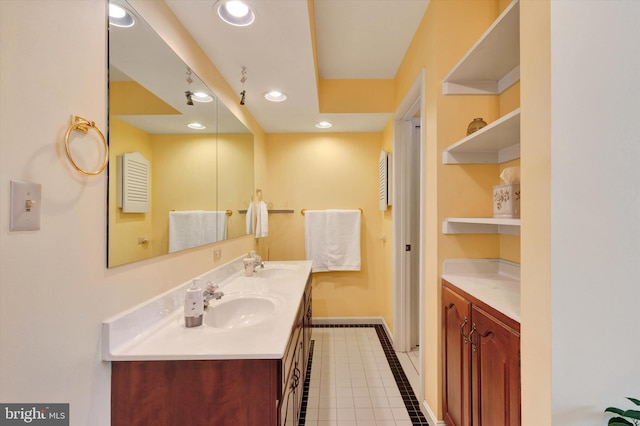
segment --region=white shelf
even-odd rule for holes
[[[520,157],[520,110],[519,108],[506,115],[450,146],[443,153],[442,164],[500,164]]]
[[[497,234],[520,235],[520,219],[502,218],[448,218],[443,221],[442,228],[443,234]]]
[[[495,95],[501,93],[520,79],[519,18],[519,0],[514,0],[444,79],[443,84],[443,95]]]

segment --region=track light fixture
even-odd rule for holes
[[[244,83],[245,83],[247,79],[246,75],[247,71],[246,72],[246,67],[243,66],[241,69],[241,74],[242,76],[240,80],[243,89],[240,93],[241,97],[240,101],[240,105],[245,105],[245,101],[246,91],[244,87]]]
[[[188,66],[186,74],[187,74],[186,80],[188,84],[188,90],[184,92],[187,100],[187,105],[192,106],[194,105],[192,97],[193,93],[190,89],[191,88],[191,84],[193,81],[192,77],[191,79],[192,71]]]

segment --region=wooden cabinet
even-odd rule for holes
[[[474,335],[470,337],[471,353],[472,389],[472,401],[473,425],[497,426],[504,425],[520,425],[520,341],[519,332],[477,306],[472,306],[472,327],[475,331]]]
[[[444,417],[447,425],[466,426],[471,425],[470,395],[470,352],[468,342],[468,326],[471,314],[471,303],[448,288],[444,287],[442,296],[443,304],[443,393]]]
[[[115,426],[176,426],[232,425],[237,426],[289,426],[298,424],[304,380],[309,351],[311,318],[311,281],[309,277],[288,344],[282,359],[187,360],[135,361],[118,361],[112,363],[111,424]]]
[[[443,408],[445,423],[450,426],[520,426],[520,325],[515,321],[444,281],[442,300],[443,304],[442,326],[443,330]]]

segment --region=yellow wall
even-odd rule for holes
[[[524,195],[522,202],[522,257],[526,260],[521,267],[521,286],[522,424],[527,426],[552,424],[551,331],[551,174],[551,25],[549,0],[521,1],[520,20],[521,44],[521,60],[522,98],[521,142],[522,164],[522,188]],[[587,405],[581,405],[579,411],[589,412],[594,408]],[[573,307],[567,306],[565,310],[569,316],[573,315]],[[568,347],[576,342],[567,342]],[[572,349],[566,349],[569,355]],[[565,283],[559,283],[562,288]]]
[[[139,152],[149,161],[151,170],[154,168],[152,161],[152,142],[149,134],[115,117],[110,118],[110,165],[109,169],[112,177],[109,181],[109,191],[110,197],[109,210],[109,231],[110,235],[109,248],[109,265],[119,265],[144,259],[154,255],[149,244],[138,244],[138,237],[151,239],[153,234],[152,227],[153,212],[145,213],[123,213],[121,209],[117,207],[116,170],[116,158],[124,153]],[[153,191],[153,179],[150,184]],[[152,194],[149,202],[153,200]]]
[[[272,134],[267,137],[268,184],[263,193],[263,199],[275,209],[294,209],[294,214],[271,214],[269,218],[269,235],[261,249],[261,255],[272,260],[305,259],[304,234],[304,218],[300,213],[300,209],[363,209],[362,224],[362,266],[360,272],[333,272],[313,274],[313,301],[314,317],[380,316],[384,312],[388,312],[389,282],[385,282],[383,255],[384,242],[380,240],[380,216],[377,199],[378,160],[382,144],[382,135],[378,133],[353,133],[343,134],[330,133],[326,134]]]
[[[219,210],[229,210],[233,213],[227,219],[228,236],[246,235],[246,216],[237,211],[241,209],[247,209],[254,190],[254,155],[253,136],[249,134],[219,134],[217,143],[218,195],[217,205]]]
[[[388,206],[386,211],[382,212],[377,212],[380,218],[380,236],[384,238],[383,243],[382,259],[383,271],[383,279],[385,284],[384,297],[385,299],[383,315],[391,332],[394,330],[393,315],[394,288],[393,287],[393,210],[393,206]],[[382,149],[390,153],[393,151],[393,121],[389,121],[382,134]]]
[[[515,86],[502,96],[442,96],[442,81],[445,76],[492,23],[507,3],[493,0],[432,0],[418,29],[396,76],[396,105],[400,102],[422,69],[425,69],[425,103],[423,137],[426,142],[426,173],[425,260],[426,273],[424,285],[424,338],[426,342],[437,342],[425,348],[424,381],[424,398],[437,417],[441,418],[441,387],[440,278],[443,261],[449,258],[504,258],[519,261],[519,237],[502,237],[495,235],[442,235],[441,222],[447,217],[492,217],[492,187],[499,183],[500,165],[443,165],[441,160],[442,150],[465,136],[468,123],[478,116],[490,123],[519,105],[519,88]]]
[[[377,79],[364,79],[360,80],[352,79],[320,79],[318,85],[318,91],[319,109],[321,113],[377,113],[392,112],[394,95],[393,88],[393,80]]]

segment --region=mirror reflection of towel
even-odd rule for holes
[[[267,205],[264,201],[260,201],[256,207],[256,238],[268,237],[268,210]]]
[[[209,211],[196,210],[192,211],[173,211],[169,212],[169,253],[224,240],[226,239],[227,225],[227,218],[226,211]]]

